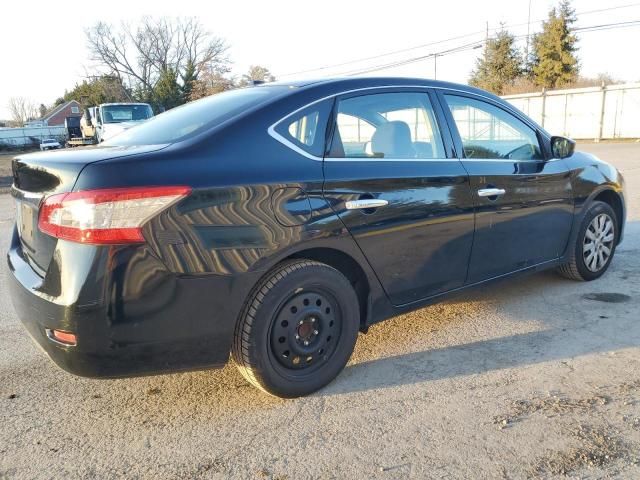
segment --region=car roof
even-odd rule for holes
[[[414,86],[437,88],[442,88],[477,94],[487,97],[500,100],[500,98],[489,92],[467,85],[424,78],[410,77],[390,77],[378,76],[376,77],[355,77],[333,78],[307,79],[288,81],[280,81],[262,84],[257,86],[257,88],[267,88],[270,86],[286,86],[297,89],[302,89],[320,87],[333,87],[336,91],[345,90],[358,89],[370,87],[382,87],[387,86],[391,87]]]

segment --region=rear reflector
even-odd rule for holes
[[[96,244],[116,244],[144,242],[142,227],[147,221],[171,205],[188,195],[191,191],[190,187],[178,186],[169,187],[144,187],[91,190],[59,194],[46,198],[40,210],[38,225],[42,232],[57,238],[81,243]]]
[[[47,334],[49,338],[63,344],[71,346],[75,346],[77,343],[77,339],[75,334],[68,332],[57,330],[51,330],[47,329]]]

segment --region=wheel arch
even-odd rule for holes
[[[596,193],[590,201],[589,203],[596,201],[601,201],[609,205],[613,209],[616,216],[618,231],[618,244],[622,239],[622,234],[623,230],[625,213],[624,208],[624,204],[619,194],[614,190],[610,188],[606,188]]]
[[[369,316],[371,312],[371,304],[370,300],[371,286],[368,278],[362,266],[350,255],[340,250],[328,247],[315,247],[295,252],[283,260],[298,259],[303,259],[314,260],[329,265],[342,273],[351,283],[358,297],[360,314],[360,326],[362,330],[368,323]]]

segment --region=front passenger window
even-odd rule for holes
[[[445,95],[446,101],[451,112],[463,144],[465,158],[472,159],[493,159],[536,160],[543,159],[536,132],[526,124],[504,110],[488,103],[466,97],[451,95]]]

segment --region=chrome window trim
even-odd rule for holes
[[[312,154],[299,147],[276,131],[276,127],[290,117],[320,102],[343,95],[357,92],[393,88],[400,88],[405,89],[409,88],[444,90],[452,92],[456,92],[481,98],[492,102],[496,101],[490,97],[474,92],[453,88],[438,86],[416,85],[379,85],[381,86],[365,87],[337,92],[326,96],[308,103],[281,118],[268,127],[267,132],[273,138],[290,149],[314,161],[360,161],[364,160],[369,161],[448,161],[456,160],[463,161],[476,161],[521,162],[525,161],[530,162],[539,162],[545,160],[520,160],[498,159],[448,159],[444,160],[440,159],[384,159],[361,157],[362,158],[344,157],[319,157]],[[524,121],[520,117],[521,113],[509,104],[501,105],[510,113],[515,115],[517,119]],[[539,130],[527,121],[523,122],[538,132]],[[548,138],[543,131],[539,132],[548,140]],[[553,161],[553,158],[546,161]]]
[[[456,158],[390,158],[368,157],[326,157],[323,161],[330,162],[346,162],[350,161],[355,162],[363,162],[361,161],[374,162],[459,162],[460,160]]]
[[[523,159],[519,160],[513,159],[473,159],[465,158],[461,159],[455,158],[423,158],[419,159],[405,158],[388,158],[366,157],[327,157],[323,160],[326,162],[348,162],[346,161],[361,162],[363,161],[372,162],[490,162],[515,163],[547,163],[560,160],[561,159],[551,159],[547,160],[539,159]]]

